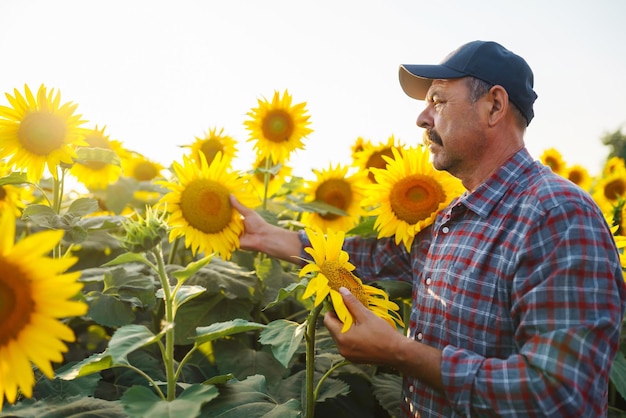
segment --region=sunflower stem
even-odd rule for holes
[[[320,379],[314,390],[314,396],[316,400],[318,396],[323,383],[335,370],[339,368],[353,363],[347,360],[344,360],[340,362],[331,367]]]
[[[174,361],[174,326],[168,326],[165,335],[165,350],[163,357],[165,366],[167,386],[167,401],[171,401],[175,400],[176,392],[176,375]],[[157,264],[158,274],[164,294],[165,320],[167,325],[173,324],[174,316],[173,295],[167,275],[165,271],[165,265],[163,257],[161,244],[159,243],[152,251],[157,260]]]
[[[263,198],[262,209],[265,210],[267,209],[268,192],[269,188],[270,172],[271,161],[271,157],[267,156],[269,157],[266,157],[265,165],[264,178],[264,189]]]
[[[316,394],[314,386],[315,366],[315,346],[316,324],[320,313],[324,305],[320,304],[311,310],[307,319],[306,342],[306,401],[305,418],[314,418],[316,398]]]
[[[64,169],[60,169],[60,178],[59,175],[59,167],[56,167],[57,175],[53,177],[53,204],[52,208],[57,215],[60,215],[63,193],[63,187],[65,171]],[[61,241],[53,248],[53,258],[57,259],[61,257]]]

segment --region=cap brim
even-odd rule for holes
[[[434,79],[450,79],[464,77],[466,74],[441,65],[417,65],[401,64],[399,70],[399,79],[402,88],[407,95],[418,100],[424,100],[428,90]]]

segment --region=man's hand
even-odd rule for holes
[[[440,350],[420,343],[403,335],[381,318],[368,309],[353,295],[347,289],[342,287],[340,291],[346,306],[352,315],[354,320],[352,327],[344,333],[340,333],[343,325],[334,312],[327,312],[324,317],[324,323],[338,347],[340,354],[348,360],[357,363],[384,365],[396,368],[404,374],[421,380],[437,390],[443,390],[441,375],[441,360],[442,354]]]
[[[344,333],[340,333],[343,325],[334,312],[325,313],[324,323],[338,347],[340,354],[347,359],[355,363],[362,363],[394,366],[395,360],[392,352],[397,350],[397,346],[407,340],[402,334],[383,319],[376,315],[366,307],[347,289],[342,287],[339,290],[342,295],[344,303],[350,312],[354,320],[352,327]]]
[[[232,195],[230,195],[230,204],[243,216],[244,231],[239,238],[240,248],[244,250],[259,251],[276,258],[297,264],[301,263],[300,258],[302,250],[302,244],[299,239],[297,233],[269,223],[264,219],[255,211],[243,205]]]

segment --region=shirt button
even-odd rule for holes
[[[409,392],[413,393],[415,390],[415,389],[414,385],[410,384],[408,388]]]
[[[418,332],[415,337],[417,341],[422,341],[423,339],[423,334],[420,332]]]
[[[447,234],[450,230],[448,226],[443,226],[442,228],[442,232],[445,234]]]
[[[425,279],[425,284],[426,286],[430,286],[432,282],[431,278],[429,277]]]

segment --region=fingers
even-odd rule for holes
[[[234,195],[231,194],[229,197],[231,205],[241,214],[245,217],[246,216],[251,212],[252,212],[252,209],[248,208],[239,202]]]

